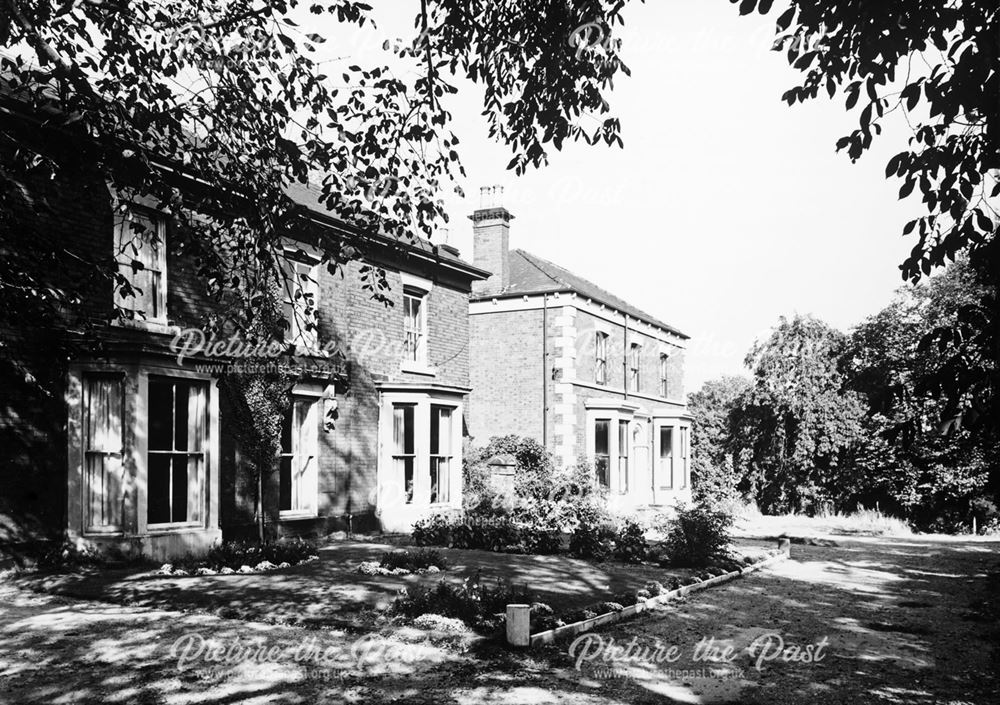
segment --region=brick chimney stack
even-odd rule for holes
[[[480,188],[481,201],[479,208],[469,217],[473,221],[474,239],[473,254],[475,266],[494,273],[485,281],[473,283],[473,293],[478,295],[499,293],[508,287],[510,282],[509,259],[509,224],[513,217],[503,205],[503,186],[493,186]]]

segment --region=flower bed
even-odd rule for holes
[[[286,568],[318,559],[315,543],[302,539],[294,538],[261,545],[257,543],[230,541],[213,546],[205,556],[184,558],[172,563],[164,564],[157,572],[162,575],[177,576],[181,577],[194,575],[201,576],[261,573]]]

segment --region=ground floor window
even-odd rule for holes
[[[629,490],[629,422],[625,420],[620,420],[618,424],[619,461],[618,474],[619,494],[627,494]]]
[[[117,530],[121,525],[123,494],[123,380],[121,376],[99,375],[87,375],[83,382],[83,444],[86,527],[90,530]]]
[[[411,404],[394,404],[393,409],[393,461],[396,472],[396,477],[401,478],[403,485],[403,496],[406,504],[412,504],[414,497],[414,473],[416,456],[414,426],[415,406]]]
[[[430,503],[446,503],[450,501],[450,493],[453,439],[452,422],[452,407],[432,405],[430,420]]]
[[[148,390],[147,521],[149,525],[203,522],[203,488],[205,469],[208,421],[207,400],[207,383],[192,380],[150,377]]]
[[[594,459],[596,478],[599,485],[606,488],[610,486],[609,468],[610,464],[610,419],[597,419],[594,423]]]
[[[659,431],[660,440],[659,444],[660,482],[660,489],[673,489],[674,485],[673,450],[673,428],[668,426],[662,426]]]
[[[294,396],[282,422],[280,466],[279,471],[279,509],[281,513],[316,514],[318,446],[318,399]]]

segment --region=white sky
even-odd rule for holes
[[[477,87],[462,91],[452,107],[468,178],[461,184],[467,198],[448,198],[450,242],[472,259],[471,213],[478,205],[480,185],[504,185],[506,206],[514,215],[510,246],[525,249],[579,273],[691,335],[686,374],[688,392],[720,374],[743,372],[742,361],[749,347],[785,314],[811,313],[844,330],[885,305],[901,280],[897,268],[914,243],[900,235],[904,222],[920,213],[918,202],[897,202],[899,183],[883,179],[886,160],[906,147],[906,123],[890,122],[873,150],[854,166],[833,145],[857,123],[843,108],[843,97],[790,108],[779,97],[798,80],[782,55],[770,51],[776,15],[742,17],[728,0],[654,0],[629,7],[620,37],[632,78],[622,76],[609,100],[622,123],[625,148],[571,146],[554,155],[549,166],[518,178],[505,170],[511,153],[488,139]],[[384,0],[376,6],[379,29],[364,44],[366,52],[379,50],[383,37],[411,36],[416,1]]]

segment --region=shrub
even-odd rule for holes
[[[424,588],[405,588],[393,602],[392,611],[410,617],[432,614],[459,619],[481,632],[494,631],[504,624],[507,603],[533,603],[532,596],[524,587],[518,588],[498,579],[493,586],[482,583],[478,575],[473,578],[467,578],[461,586],[443,580],[432,586]]]
[[[689,507],[679,507],[676,515],[670,523],[664,543],[664,547],[671,563],[676,566],[687,567],[704,567],[718,560],[729,557],[729,549],[731,541],[729,532],[733,522],[732,516],[725,512],[710,509],[700,505]]]
[[[406,550],[387,552],[382,555],[379,563],[381,567],[390,570],[402,568],[412,572],[433,567],[443,570],[447,570],[447,560],[438,550],[421,548],[413,551]]]
[[[598,502],[586,502],[580,506],[576,516],[577,523],[571,535],[569,547],[570,553],[576,557],[603,560],[611,550],[616,534],[616,530],[606,510]]]
[[[417,546],[426,546],[431,545],[446,546],[450,545],[452,523],[447,515],[438,513],[415,522],[411,534],[412,539]]]
[[[174,568],[193,573],[202,567],[216,571],[226,568],[238,571],[243,565],[256,566],[262,563],[278,565],[284,563],[292,565],[306,561],[310,557],[316,554],[316,546],[313,542],[296,537],[263,544],[244,541],[227,541],[214,545],[204,557],[193,556],[173,562]]]
[[[614,556],[628,563],[638,563],[643,561],[647,555],[648,547],[643,528],[635,521],[631,519],[626,519],[619,528],[615,539]]]

